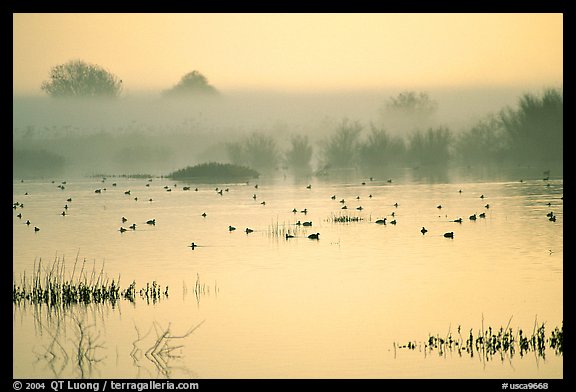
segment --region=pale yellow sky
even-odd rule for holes
[[[160,91],[176,84],[183,75],[197,69],[217,88],[224,92],[239,89],[259,89],[279,91],[306,91],[453,87],[496,86],[557,87],[563,82],[563,14],[557,14],[208,14],[13,14],[13,94],[43,94],[39,87],[54,66],[76,58],[102,66],[122,79],[126,95],[146,90]]]

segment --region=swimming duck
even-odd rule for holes
[[[236,227],[234,227],[230,225],[229,226],[229,231],[233,231],[236,230]]]
[[[454,237],[454,233],[452,232],[446,232],[445,234],[444,232],[444,237],[448,238],[452,238]]]
[[[378,219],[374,222],[377,224],[384,224],[385,226],[386,222],[386,218],[382,218],[384,219]]]
[[[425,227],[421,227],[423,228],[420,230],[423,235],[428,231]]]
[[[120,227],[119,231],[122,233],[126,231],[128,230],[123,227]]]
[[[251,233],[255,230],[248,228],[246,228],[245,231],[247,234]]]
[[[150,219],[152,220],[148,220],[146,223],[150,225],[155,225],[155,219]]]
[[[308,235],[309,240],[310,239],[314,239],[318,240],[319,238],[320,233],[315,233]]]

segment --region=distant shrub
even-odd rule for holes
[[[43,149],[13,149],[13,176],[39,177],[56,174],[63,170],[65,163],[65,159],[61,156],[45,150]]]
[[[258,172],[245,166],[236,165],[227,163],[223,163],[209,162],[187,167],[170,173],[167,177],[178,180],[193,180],[198,179],[204,181],[240,180],[244,181],[253,178],[259,178],[259,173]]]

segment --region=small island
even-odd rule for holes
[[[253,169],[243,166],[226,163],[209,162],[187,167],[173,172],[167,175],[168,178],[177,180],[207,182],[220,182],[224,181],[243,182],[259,177],[259,173]]]

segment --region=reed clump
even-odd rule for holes
[[[363,220],[363,218],[357,216],[345,215],[336,215],[332,214],[330,218],[327,220],[333,223],[348,223],[359,222]]]
[[[449,331],[447,335],[430,335],[426,341],[422,342],[411,341],[406,344],[400,345],[394,344],[394,348],[414,350],[423,348],[428,353],[436,351],[439,355],[443,355],[447,352],[456,352],[460,355],[465,353],[472,357],[479,354],[488,360],[497,355],[503,358],[506,354],[511,358],[518,353],[522,357],[529,352],[533,352],[539,357],[545,358],[547,348],[553,349],[555,354],[563,356],[563,325],[555,327],[549,335],[546,334],[545,323],[538,324],[536,320],[531,334],[518,327],[515,331],[509,325],[497,329],[490,326],[486,329],[482,326],[475,335],[471,328],[465,340],[461,333],[461,325],[457,330],[457,337]]]
[[[148,283],[143,287],[137,290],[135,280],[124,290],[120,285],[120,278],[109,280],[104,273],[104,265],[97,273],[95,264],[90,272],[86,271],[86,259],[82,263],[80,272],[76,273],[78,265],[78,259],[76,259],[71,276],[67,278],[64,260],[57,258],[50,268],[44,268],[41,259],[35,263],[31,278],[24,273],[19,282],[13,281],[13,303],[18,305],[28,303],[36,305],[45,305],[49,307],[64,307],[77,304],[86,305],[94,303],[98,304],[107,303],[114,306],[121,299],[127,300],[134,303],[138,296],[149,301],[157,302],[164,297],[168,297],[168,285],[164,289],[155,281]]]

